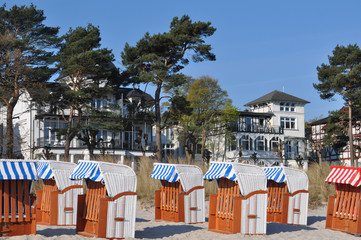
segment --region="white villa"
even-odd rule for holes
[[[25,91],[22,95],[18,103],[15,108],[13,118],[15,144],[14,149],[15,154],[18,158],[31,159],[35,159],[42,158],[47,148],[52,154],[51,159],[58,160],[62,160],[64,153],[64,140],[57,138],[55,129],[65,128],[66,124],[62,117],[61,113],[50,106],[41,106],[33,102],[29,93]],[[144,118],[142,121],[134,122],[125,131],[117,132],[101,129],[96,137],[101,140],[94,151],[95,155],[107,154],[116,159],[124,160],[124,156],[134,157],[143,155],[142,147],[146,149],[145,153],[148,157],[154,153],[151,150],[154,145],[152,141],[152,121]],[[138,105],[142,101],[153,102],[153,98],[148,94],[138,89],[126,88],[118,88],[115,94],[108,94],[99,99],[93,101],[92,106],[98,109],[113,104],[118,105],[121,116],[127,116],[128,112],[127,105],[132,104]],[[86,159],[90,156],[85,144],[76,137],[71,141],[70,152],[70,162],[76,162],[80,159]],[[0,155],[4,158],[5,150],[6,106],[0,106],[0,115],[3,116],[0,120],[1,130]]]
[[[297,158],[306,158],[306,145],[304,121],[305,117],[304,106],[309,102],[294,96],[276,90],[246,104],[249,110],[240,112],[238,121],[230,127],[231,135],[231,139],[225,140],[225,135],[214,137],[211,144],[212,160],[217,161],[223,161],[226,159],[236,161],[240,158],[240,149],[242,160],[251,161],[251,155],[257,152],[257,158],[263,161],[264,164],[271,165],[280,159],[274,150],[277,149],[280,142],[284,142],[284,151],[283,155],[285,160],[293,160]]]

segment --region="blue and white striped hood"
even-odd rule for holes
[[[5,160],[0,160],[0,180],[37,180],[38,178],[37,172],[36,169],[36,162],[34,161],[18,160],[7,160],[3,159]]]
[[[266,167],[262,169],[265,171],[267,178],[267,180],[272,180],[278,183],[282,183],[285,182],[286,178],[285,174],[283,169],[285,168],[281,167]]]
[[[236,179],[236,175],[233,170],[232,164],[230,163],[211,163],[211,167],[210,168],[207,172],[204,177],[204,180],[210,180],[219,179],[223,177],[227,178],[233,181]]]
[[[77,165],[70,177],[73,180],[84,179],[88,179],[97,182],[102,182],[106,187],[108,196],[112,198],[118,194],[124,192],[135,192],[136,190],[137,180],[136,175],[132,168],[125,165],[120,164],[116,164],[104,162],[90,161],[86,161],[80,160]]]
[[[50,179],[54,179],[57,185],[58,189],[62,191],[63,190],[68,187],[74,185],[82,185],[82,181],[80,180],[74,181],[70,180],[69,176],[70,176],[76,166],[76,164],[69,162],[58,161],[50,160],[43,160],[45,161],[40,161],[38,162],[37,171],[39,178],[46,180]]]
[[[103,179],[103,177],[101,173],[99,164],[98,162],[84,161],[79,161],[79,162],[73,172],[70,177],[70,179],[75,180],[85,179],[89,179],[96,182],[101,182]]]
[[[211,181],[215,179],[226,178],[230,180],[234,181],[238,184],[240,189],[240,193],[244,196],[246,196],[251,193],[255,191],[262,190],[267,190],[267,181],[266,176],[264,172],[260,167],[252,165],[236,163],[222,162],[213,162],[204,177],[205,180],[209,180]]]
[[[156,179],[160,180],[164,180],[172,183],[175,182],[180,181],[182,186],[183,191],[187,192],[193,188],[199,186],[203,186],[203,174],[202,170],[198,167],[194,165],[174,164],[154,163],[154,169],[150,177]]]
[[[292,194],[297,191],[302,190],[308,190],[308,178],[307,174],[303,171],[297,169],[286,167],[265,167],[263,169],[266,175],[268,180],[272,180],[278,183],[283,183],[283,182],[287,183],[287,187],[289,192]]]
[[[45,180],[52,179],[54,176],[53,172],[50,166],[49,162],[43,161],[41,161],[38,163],[37,170],[38,177]]]
[[[155,163],[154,166],[154,168],[152,174],[149,176],[152,178],[160,180],[164,180],[172,183],[177,181],[179,180],[179,176],[174,165],[164,164]]]

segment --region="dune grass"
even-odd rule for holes
[[[327,203],[328,199],[329,196],[335,194],[335,188],[334,184],[329,184],[325,182],[325,180],[330,172],[332,170],[331,169],[330,165],[326,164],[322,164],[320,165],[316,163],[312,164],[311,164],[307,172],[307,173],[309,180],[309,206],[310,208],[314,208],[323,204]]]
[[[153,170],[153,165],[154,161],[147,157],[143,157],[138,160],[137,165],[136,171],[137,177],[137,189],[138,199],[143,203],[150,201],[154,201],[155,191],[160,189],[161,187],[160,181],[153,179],[149,177]],[[210,182],[206,181],[204,182],[206,199],[208,199],[210,194],[213,194],[217,192],[217,185],[216,181]],[[169,163],[180,164],[187,164],[186,159],[180,158],[169,158],[168,161]],[[192,164],[194,164],[201,168],[204,175],[209,167],[201,162],[196,162]]]

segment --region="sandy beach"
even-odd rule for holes
[[[273,223],[267,223],[267,235],[259,236],[246,236],[241,234],[227,235],[211,232],[207,230],[208,226],[207,222],[202,224],[188,225],[181,223],[175,223],[162,221],[158,222],[154,221],[154,208],[150,207],[145,207],[138,204],[136,223],[136,230],[135,235],[136,239],[218,239],[237,239],[241,238],[252,239],[290,239],[294,240],[317,239],[360,239],[352,235],[336,231],[325,229],[326,211],[326,205],[315,209],[309,209],[308,222],[307,226],[296,226]],[[27,239],[31,240],[52,239],[56,240],[65,239],[89,239],[75,233],[75,227],[38,226],[37,227],[37,235],[9,237],[10,240],[23,240]],[[206,213],[206,221],[209,220]],[[206,206],[209,206],[207,201]]]

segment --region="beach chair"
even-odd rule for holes
[[[218,182],[218,193],[210,196],[209,217],[209,223],[208,230],[228,234],[240,233],[250,235],[259,235],[266,234],[267,189],[266,185],[267,181],[266,176],[262,168],[252,165],[248,165],[237,163],[213,162],[204,177],[205,180],[212,180],[216,179]]]
[[[154,169],[150,177],[161,181],[161,189],[155,192],[155,220],[163,220],[177,222],[184,222],[188,224],[200,223],[205,222],[205,212],[204,207],[205,195],[203,183],[203,173],[199,167],[192,165],[171,164],[155,163],[154,165]]]
[[[309,192],[308,191],[308,178],[304,171],[286,167],[268,167],[264,168],[267,178],[268,203],[267,206],[267,221],[294,225],[307,225],[308,203]]]
[[[361,209],[360,205],[361,191],[361,168],[345,167],[335,166],[331,166],[331,171],[327,178],[326,177],[326,182],[331,183],[335,183],[336,187],[336,195],[329,197],[326,220],[326,228],[345,232],[360,235],[361,233]]]
[[[124,238],[129,237],[134,238],[135,232],[136,203],[137,199],[136,189],[137,179],[134,171],[129,167],[125,165],[102,162],[90,161],[79,161],[71,176],[72,180],[86,179],[87,189],[85,195],[78,195],[78,209],[76,230],[78,234],[89,237],[110,238],[108,239],[119,238]]]
[[[31,194],[32,186],[34,180],[37,180],[36,165],[36,161],[14,160],[6,160],[0,160],[0,206],[0,236],[10,236],[23,235],[36,234],[35,200],[35,196]]]
[[[78,180],[74,181],[70,180],[70,176],[76,166],[76,164],[68,162],[52,161],[39,161],[37,168],[38,177],[43,180],[43,189],[36,191],[37,200],[36,215],[38,224],[47,225],[76,225],[78,195],[83,193],[83,187],[82,180]]]

